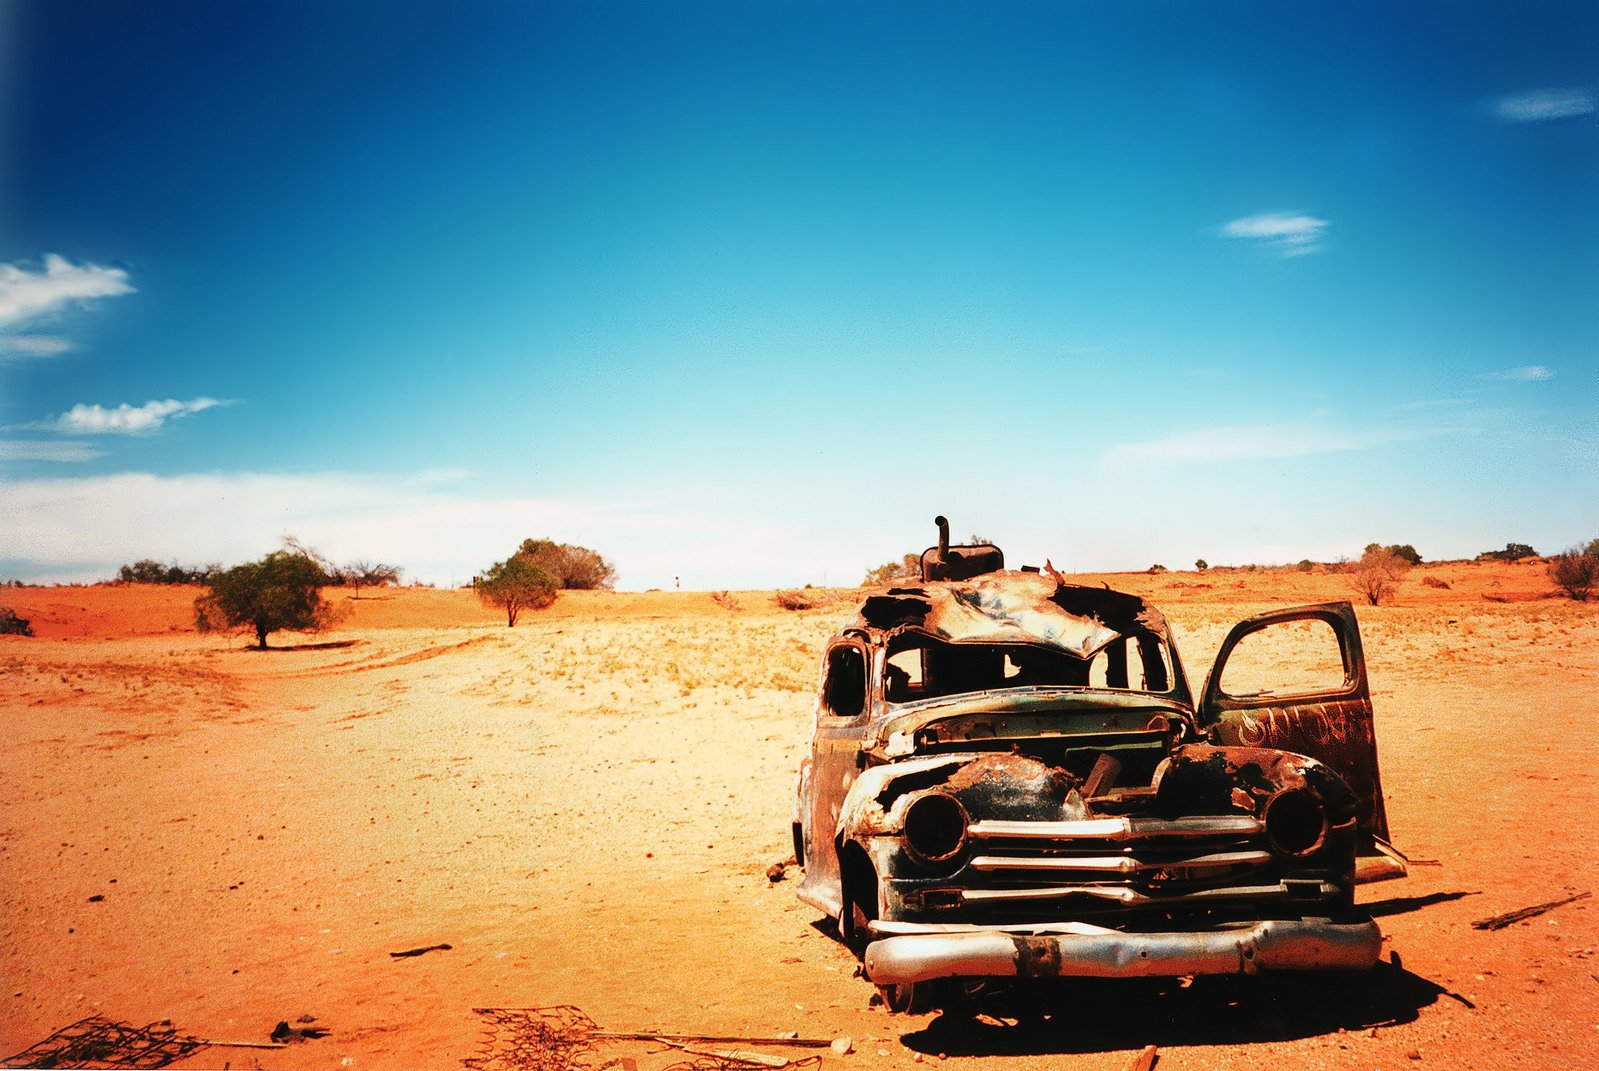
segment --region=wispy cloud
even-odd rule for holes
[[[1101,466],[1116,467],[1154,462],[1163,464],[1285,458],[1365,449],[1415,437],[1414,431],[1392,429],[1358,430],[1337,429],[1314,422],[1206,426],[1156,439],[1117,444],[1101,455]]]
[[[84,442],[55,440],[0,440],[0,461],[13,461],[24,460],[72,463],[89,461],[104,456],[106,452]]]
[[[1505,381],[1536,382],[1548,381],[1554,378],[1556,374],[1554,370],[1547,366],[1539,364],[1531,364],[1483,373],[1480,378],[1488,380]]]
[[[67,434],[89,434],[146,435],[161,430],[166,422],[226,404],[218,399],[202,397],[186,401],[171,399],[150,401],[139,406],[124,403],[114,408],[80,403],[61,415],[39,423],[24,426],[40,430],[51,430]]]
[[[0,326],[21,323],[61,310],[69,304],[134,292],[126,271],[88,263],[75,265],[59,255],[49,254],[44,257],[43,271],[31,271],[14,263],[0,264]]]
[[[1322,234],[1329,225],[1329,221],[1301,213],[1277,212],[1254,215],[1233,220],[1222,226],[1221,232],[1225,237],[1251,240],[1262,244],[1285,257],[1293,257],[1319,252]]]
[[[1495,103],[1495,113],[1504,121],[1521,123],[1547,121],[1580,116],[1592,113],[1597,109],[1594,97],[1588,90],[1574,88],[1544,88],[1501,97]]]
[[[12,335],[0,334],[0,359],[13,358],[45,358],[57,356],[72,350],[72,344],[66,339],[52,336],[34,335]]]

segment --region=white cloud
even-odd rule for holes
[[[1547,381],[1555,377],[1555,371],[1547,366],[1534,364],[1514,367],[1482,374],[1483,379],[1506,381],[1537,382]]]
[[[1156,439],[1119,444],[1111,447],[1101,456],[1101,464],[1109,467],[1153,463],[1207,462],[1295,457],[1364,449],[1413,437],[1412,433],[1388,430],[1372,431],[1351,431],[1304,423],[1208,426]]]
[[[1545,88],[1502,97],[1495,103],[1495,113],[1506,122],[1538,122],[1587,115],[1597,110],[1594,98],[1587,90],[1572,88]]]
[[[92,264],[74,265],[58,254],[45,255],[43,272],[31,272],[15,264],[0,264],[0,325],[15,324],[58,311],[70,303],[134,292],[126,271]]]
[[[154,400],[136,407],[125,403],[111,410],[99,405],[77,404],[65,413],[48,421],[32,426],[72,434],[110,434],[133,435],[149,434],[161,429],[169,419],[176,419],[225,404],[218,399],[203,397],[184,402],[173,399]]]
[[[33,460],[61,462],[80,462],[92,460],[105,455],[105,451],[98,449],[87,443],[75,441],[0,440],[0,461]]]
[[[36,335],[0,335],[0,359],[13,357],[22,358],[44,358],[56,356],[71,350],[72,344],[67,340],[59,337]]]
[[[1305,214],[1280,212],[1260,214],[1233,220],[1222,226],[1222,234],[1227,237],[1252,240],[1263,243],[1283,256],[1292,257],[1318,252],[1323,231],[1329,226],[1329,221]]]

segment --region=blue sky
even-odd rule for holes
[[[1238,4],[202,3],[24,0],[0,6],[0,576],[89,580],[137,558],[232,563],[265,554],[288,532],[337,559],[374,557],[436,582],[462,581],[533,535],[592,545],[616,561],[624,588],[841,583],[930,540],[935,512],[1004,543],[1012,559],[1111,569],[1336,558],[1374,541],[1413,543],[1427,559],[1469,556],[1515,539],[1549,552],[1599,534],[1599,9],[1591,4]]]

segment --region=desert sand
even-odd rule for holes
[[[807,744],[818,654],[850,603],[785,612],[769,592],[572,593],[511,629],[467,592],[406,589],[331,594],[350,611],[335,631],[312,637],[275,634],[273,651],[191,629],[193,589],[128,586],[4,589],[0,601],[34,622],[35,638],[0,636],[0,722],[7,770],[0,784],[0,1058],[91,1014],[141,1026],[164,1019],[191,1037],[264,1043],[276,1023],[311,1015],[328,1036],[279,1049],[203,1048],[173,1066],[291,1068],[460,1067],[487,1039],[475,1009],[576,1004],[606,1029],[853,1039],[850,1055],[821,1050],[826,1067],[992,1066],[996,1054],[1018,1069],[1124,1069],[1143,1045],[1159,1045],[1161,1068],[1588,1067],[1599,1038],[1599,898],[1576,902],[1498,931],[1472,929],[1472,920],[1599,887],[1595,733],[1599,728],[1599,607],[1557,599],[1537,564],[1456,564],[1413,570],[1389,605],[1358,608],[1372,678],[1388,811],[1396,843],[1415,860],[1410,878],[1360,888],[1385,931],[1388,963],[1369,978],[1303,985],[1253,979],[1083,986],[1061,994],[1048,1021],[956,1023],[944,1016],[889,1016],[821,920],[766,869],[788,857],[795,774]],[[1200,681],[1230,623],[1267,607],[1351,596],[1339,575],[1218,570],[1095,578],[1152,598],[1176,625],[1189,675]],[[602,1055],[632,1055],[646,1071],[684,1058],[635,1042]],[[438,944],[451,948],[402,959],[389,953]]]

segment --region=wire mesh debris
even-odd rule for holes
[[[577,1007],[562,1005],[542,1008],[503,1009],[479,1008],[473,1010],[482,1018],[487,1035],[475,1056],[463,1060],[463,1065],[472,1071],[570,1071],[602,1067],[591,1036],[598,1025]]]
[[[22,1068],[79,1068],[100,1067],[146,1069],[162,1068],[208,1045],[205,1041],[181,1034],[166,1020],[141,1028],[92,1015],[60,1030],[26,1050],[4,1059],[3,1066]]]

